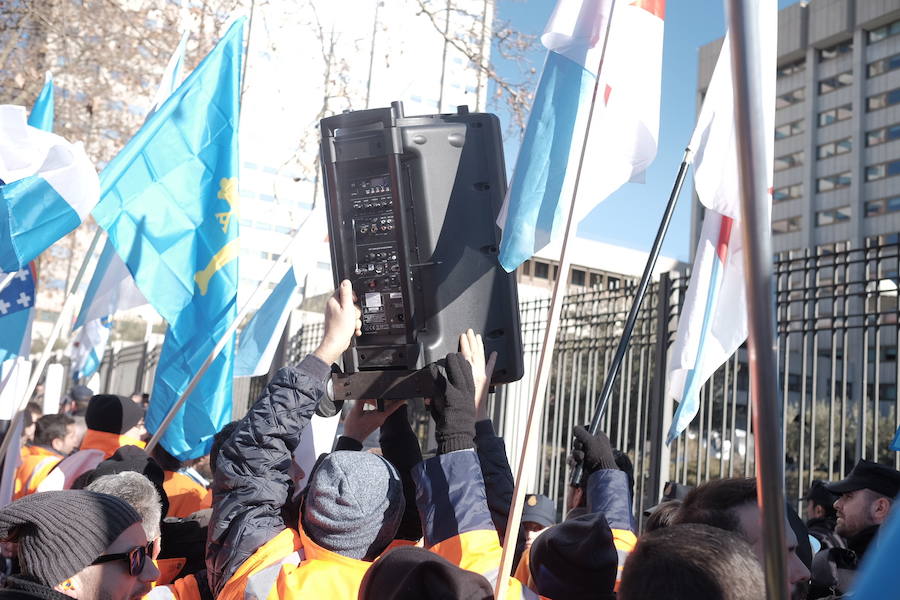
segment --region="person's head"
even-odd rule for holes
[[[160,548],[160,539],[161,535],[160,526],[163,517],[160,499],[155,486],[145,476],[133,471],[126,471],[115,474],[102,476],[90,483],[85,489],[89,491],[111,495],[126,501],[141,516],[141,523],[148,541],[154,543],[153,551],[150,557],[155,559],[158,555]]]
[[[740,535],[703,524],[683,524],[655,530],[642,536],[626,560],[618,593],[618,600],[655,600],[661,598],[672,600],[765,600],[765,588],[763,571],[751,548]]]
[[[144,412],[141,406],[124,397],[110,394],[100,394],[92,397],[88,406],[85,417],[87,428],[96,431],[128,436],[137,439],[141,437],[146,431],[143,426]]]
[[[662,502],[654,507],[653,511],[651,511],[644,524],[644,532],[646,533],[667,527],[673,524],[683,501],[679,500],[668,500]]]
[[[836,517],[836,512],[833,506],[839,495],[830,492],[826,487],[826,482],[821,480],[814,480],[811,484],[807,493],[804,497],[806,517],[807,520],[820,519],[832,519]]]
[[[396,469],[383,457],[365,452],[338,451],[325,456],[313,469],[306,492],[302,513],[303,529],[312,541],[326,549],[348,557],[363,560],[374,560],[393,540],[405,508],[402,484]]]
[[[22,436],[23,444],[27,444],[32,442],[35,434],[36,424],[34,421],[30,412],[24,411],[22,419],[23,417]]]
[[[536,590],[540,595],[551,598],[565,598],[569,600],[599,600],[612,599],[618,568],[618,555],[614,544],[612,532],[603,513],[597,512],[567,520],[546,530],[533,542],[530,552],[530,571]]]
[[[73,418],[63,414],[49,414],[41,417],[36,421],[33,443],[37,445],[52,449],[62,455],[69,455],[78,445],[78,429]]]
[[[214,474],[216,473],[217,467],[218,456],[222,446],[231,436],[240,422],[234,421],[227,424],[218,432],[214,435],[209,456],[209,463],[210,471]]]
[[[78,600],[137,600],[148,593],[160,573],[146,553],[148,542],[137,512],[126,502],[113,496],[82,490],[67,490],[33,494],[16,501],[0,510],[0,539],[17,543],[21,573],[37,582]]]
[[[43,408],[41,404],[34,401],[29,401],[26,406],[26,410],[31,414],[33,421],[37,421],[43,414]]]
[[[757,502],[757,493],[756,480],[752,478],[728,478],[708,481],[690,492],[683,501],[675,520],[677,524],[697,523],[708,525],[740,534],[747,540],[762,565],[764,553],[762,534],[762,518]],[[785,550],[787,557],[788,578],[791,585],[808,580],[810,575],[809,571],[797,555],[798,540],[786,517],[785,520]]]
[[[77,385],[70,389],[67,394],[72,407],[72,416],[85,416],[91,399],[93,395],[93,391],[88,387],[81,385]]]
[[[359,600],[488,600],[494,598],[492,586],[484,577],[474,572],[462,569],[441,556],[422,548],[407,546],[403,546],[391,550],[378,559],[367,571],[360,585]]]
[[[826,485],[827,490],[841,496],[833,503],[837,514],[836,532],[845,537],[852,537],[872,526],[880,526],[886,519],[894,499],[900,492],[900,472],[884,465],[861,459],[853,468],[846,478],[840,481]]]
[[[94,469],[79,476],[73,484],[73,488],[82,489],[87,487],[101,477],[127,472],[133,472],[139,474],[148,480],[155,488],[163,517],[167,514],[169,507],[168,497],[163,487],[165,475],[162,469],[143,449],[136,446],[128,445],[119,448],[110,458],[103,461]]]
[[[536,538],[547,529],[556,523],[556,511],[555,506],[549,497],[539,494],[530,494],[526,496],[521,519],[523,527],[526,532],[526,547],[530,547]]]

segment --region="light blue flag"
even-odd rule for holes
[[[890,446],[891,450],[895,451],[900,452],[900,429],[898,429],[892,442]]]
[[[5,289],[0,290],[0,364],[20,356],[27,356],[30,349],[31,338],[30,333],[34,305],[36,272],[33,264],[17,272]],[[5,274],[0,274],[0,279],[4,278]]]
[[[290,312],[296,305],[298,286],[294,268],[291,267],[260,308],[242,330],[237,347],[234,375],[238,377],[263,375],[268,372],[276,349]]]
[[[900,592],[900,569],[898,569],[898,557],[900,557],[900,497],[894,499],[893,507],[887,521],[880,528],[874,543],[867,551],[849,594],[845,597],[855,600],[882,600],[886,598],[895,598]]]
[[[51,73],[47,72],[45,84],[33,106],[28,118],[28,125],[45,131],[52,132],[54,120],[54,87]]]
[[[146,122],[101,174],[101,200],[92,212],[132,275],[140,291],[169,324],[157,371],[146,421],[148,430],[155,431],[235,317],[238,280],[238,138],[237,134],[243,19],[236,21],[213,50]],[[234,345],[232,338],[210,367],[161,439],[165,449],[182,460],[207,454],[214,434],[230,420]]]

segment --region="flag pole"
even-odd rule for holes
[[[524,475],[527,454],[539,424],[550,373],[550,366],[558,329],[571,260],[567,253],[567,248],[576,231],[574,220],[576,201],[595,107],[598,96],[600,80],[617,0],[612,0],[593,92],[579,158],[573,190],[567,215],[559,262],[559,267],[552,291],[547,325],[544,334],[526,425],[526,429],[517,465],[514,491],[505,533],[498,575],[494,591],[496,600],[504,600],[508,587],[522,513],[525,492]]]
[[[602,390],[596,403],[589,429],[591,435],[596,435],[599,429],[601,420],[613,390],[614,383],[622,364],[635,327],[639,311],[647,291],[668,229],[686,177],[687,170],[692,160],[692,151],[689,147],[684,150],[683,159],[678,169],[674,183],[640,281],[638,286],[621,336],[613,358],[607,371]],[[574,465],[570,481],[571,485],[579,486],[582,475],[582,464]],[[663,343],[661,339],[656,343]]]
[[[159,442],[161,438],[181,408],[200,382],[203,376],[226,345],[250,310],[250,308],[261,292],[274,279],[274,275],[291,254],[292,248],[303,232],[306,222],[315,215],[315,205],[283,250],[278,258],[254,290],[226,331],[216,344],[193,377],[190,381],[186,389],[172,406],[147,444],[145,450],[149,453]]]
[[[35,368],[31,375],[27,387],[23,396],[20,400],[13,418],[10,424],[9,432],[14,432],[16,427],[23,417],[24,410],[36,387],[41,375],[49,360],[50,356],[64,324],[67,320],[75,304],[77,292],[83,279],[103,232],[102,228],[97,226],[94,236],[73,282],[67,293],[63,306],[56,320]],[[0,445],[0,460],[2,460],[11,441],[12,435],[5,435]]]
[[[18,271],[14,271],[4,275],[2,280],[0,280],[0,292],[2,292],[9,284],[16,275]]]
[[[765,568],[766,596],[769,600],[785,600],[789,598],[785,549],[785,509],[782,434],[780,425],[781,409],[776,358],[771,228],[766,167],[766,136],[772,134],[765,129],[761,72],[761,42],[758,29],[748,24],[754,19],[753,8],[756,3],[738,0],[728,0],[727,8],[730,37],[735,110],[735,126],[741,208],[749,334],[748,347],[751,398],[753,405],[757,498],[762,518],[763,563]]]

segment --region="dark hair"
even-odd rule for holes
[[[740,521],[735,511],[738,507],[756,503],[757,495],[756,479],[752,478],[727,478],[712,480],[697,487],[685,497],[675,519],[675,523],[680,524],[694,523],[708,525],[722,529],[741,533]]]
[[[673,525],[677,514],[682,504],[682,500],[668,500],[662,502],[657,506],[652,514],[650,514],[644,524],[644,533],[648,533],[655,530],[665,528]]]
[[[209,457],[209,464],[211,472],[215,475],[217,468],[218,455],[222,446],[231,436],[238,426],[238,421],[234,421],[227,424],[218,432],[214,435]]]
[[[621,600],[655,600],[662,597],[671,600],[764,600],[765,592],[762,568],[750,547],[739,535],[702,524],[683,524],[656,530],[641,537],[625,562],[617,598]]]
[[[48,414],[40,417],[35,423],[35,430],[33,443],[40,446],[51,447],[54,440],[65,438],[68,426],[75,423],[74,419],[66,415],[60,414]]]
[[[29,401],[26,406],[26,411],[32,413],[36,413],[40,416],[43,415],[43,408],[41,404],[35,401]]]
[[[175,472],[180,470],[183,465],[181,461],[166,451],[161,444],[157,444],[152,450],[150,454],[151,456],[159,465],[164,471],[168,471]]]

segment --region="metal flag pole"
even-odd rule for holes
[[[2,292],[9,284],[16,275],[18,271],[15,271],[5,274],[0,282],[0,292]]]
[[[759,3],[745,0],[728,0],[727,7],[730,37],[735,108],[735,125],[745,269],[749,335],[748,344],[750,391],[753,409],[757,494],[762,520],[763,559],[765,570],[767,600],[785,600],[789,597],[785,548],[785,509],[782,435],[780,422],[781,410],[776,357],[771,231],[766,166],[766,136],[771,134],[764,126],[760,28],[751,25],[758,17]]]
[[[596,403],[589,429],[591,435],[596,435],[599,429],[601,420],[613,390],[614,383],[618,374],[633,333],[641,305],[648,289],[659,254],[681,192],[688,168],[692,161],[692,148],[686,148],[673,185],[664,213],[651,249],[614,356],[607,371],[603,387]],[[577,463],[573,469],[570,481],[571,485],[579,486],[582,475],[582,465]]]
[[[526,425],[526,429],[517,465],[514,491],[505,533],[495,592],[496,600],[505,600],[521,519],[525,493],[524,474],[529,447],[536,435],[543,409],[544,399],[550,375],[550,365],[558,329],[571,260],[567,253],[567,248],[576,231],[574,220],[576,201],[599,88],[600,80],[616,4],[616,0],[612,0],[598,68],[583,139],[563,237],[558,270],[551,297],[547,326],[545,330]]]
[[[64,325],[69,320],[69,316],[75,305],[77,298],[77,292],[84,277],[103,232],[102,228],[97,225],[97,229],[76,276],[68,291],[63,305],[39,358],[38,362],[29,380],[26,390],[17,407],[9,428],[7,432],[14,432],[18,424],[22,420],[25,408],[34,391],[43,372],[48,362],[54,346]],[[5,435],[0,446],[0,460],[4,457],[13,435]]]
[[[145,450],[149,453],[159,442],[161,438],[187,399],[193,392],[206,372],[230,339],[246,316],[250,312],[250,308],[261,292],[274,279],[274,275],[291,254],[293,246],[305,231],[305,225],[317,214],[314,207],[282,251],[279,257],[269,270],[240,310],[222,337],[221,337],[190,381],[186,389],[172,406],[147,444]]]

